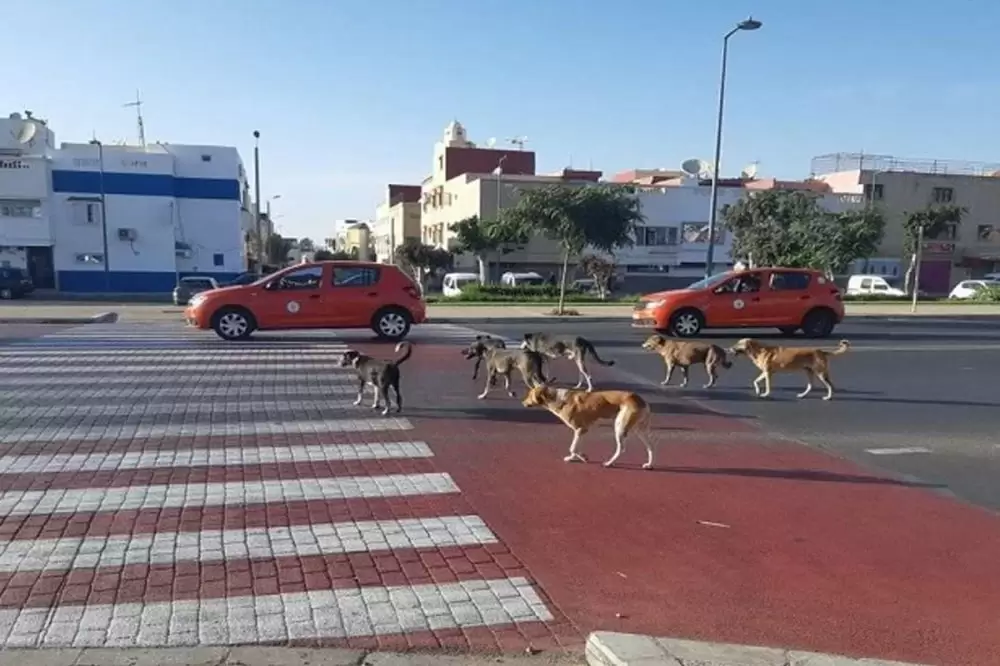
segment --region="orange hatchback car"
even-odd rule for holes
[[[633,311],[633,327],[653,328],[662,333],[679,337],[694,337],[705,328],[777,328],[787,336],[802,330],[806,336],[816,338],[827,337],[844,318],[844,309],[840,289],[819,270],[792,268],[761,268],[744,271],[732,271],[715,275],[692,284],[684,289],[666,291],[643,296]]]
[[[244,340],[257,330],[372,328],[381,339],[399,340],[405,337],[413,325],[426,321],[426,306],[415,283],[398,267],[379,263],[354,261],[325,261],[295,265],[267,276],[251,284],[227,287],[201,292],[192,298],[185,312],[187,323],[201,329],[212,329],[224,340]]]

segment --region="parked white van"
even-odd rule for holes
[[[455,297],[461,295],[463,288],[471,284],[480,284],[479,275],[476,273],[449,273],[444,276],[442,284],[442,293],[444,297]]]
[[[510,272],[506,272],[501,277],[501,285],[510,287],[523,286],[540,286],[545,284],[545,280],[542,276],[535,272],[518,273]]]
[[[877,295],[891,297],[905,297],[906,293],[902,290],[889,284],[882,276],[858,274],[850,276],[847,284],[846,295],[850,296],[855,295]]]

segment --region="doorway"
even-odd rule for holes
[[[51,247],[27,247],[27,265],[29,274],[36,289],[55,289],[55,282],[53,258],[53,252]]]

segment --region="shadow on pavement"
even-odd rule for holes
[[[705,475],[717,475],[772,479],[781,479],[801,481],[874,485],[885,485],[920,488],[946,488],[946,485],[926,482],[911,481],[886,477],[837,473],[817,470],[799,469],[721,468],[686,467],[670,466],[656,466],[651,471],[680,474]]]

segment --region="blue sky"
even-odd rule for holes
[[[23,5],[24,29],[6,31],[5,52],[21,54],[20,67],[5,66],[4,110],[28,109],[49,120],[60,141],[136,139],[134,112],[121,106],[142,88],[148,140],[236,145],[250,167],[253,129],[261,130],[263,195],[279,194],[277,223],[287,235],[329,236],[336,218],[371,218],[387,182],[419,183],[432,167],[432,144],[453,117],[465,123],[473,141],[526,135],[542,170],[592,166],[608,174],[633,167],[674,167],[687,157],[711,158],[721,37],[735,22],[751,14],[765,23],[759,32],[738,34],[731,40],[723,171],[733,173],[755,160],[763,176],[807,177],[811,156],[841,150],[918,157],[1000,161],[995,31],[1000,24],[1000,3],[972,0],[944,3],[921,0],[844,1],[818,4],[786,0],[683,2],[676,0],[629,0],[618,5],[594,0],[388,0],[365,2],[358,0],[47,0]]]

